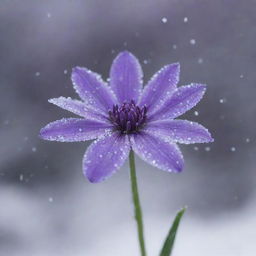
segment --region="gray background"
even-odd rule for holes
[[[75,66],[85,66],[101,74],[106,79],[113,59],[120,50],[128,49],[141,60],[146,80],[163,65],[179,61],[181,65],[181,84],[196,82],[206,83],[208,87],[206,95],[199,105],[183,117],[198,122],[209,128],[215,139],[214,144],[182,146],[187,168],[180,174],[169,174],[158,170],[137,159],[138,176],[146,226],[146,237],[149,255],[157,255],[163,240],[177,210],[187,204],[188,209],[180,228],[174,253],[175,256],[195,255],[220,256],[254,256],[256,249],[255,149],[256,79],[255,65],[256,61],[256,0],[250,0],[157,0],[86,0],[37,1],[33,0],[1,0],[0,5],[0,208],[0,256],[51,256],[55,255],[72,256],[138,255],[135,224],[132,218],[132,208],[127,164],[112,178],[101,184],[91,184],[83,177],[81,163],[87,143],[58,143],[42,141],[38,137],[39,129],[50,121],[73,115],[47,103],[48,98],[63,96],[77,97],[73,91],[70,79],[71,68]]]

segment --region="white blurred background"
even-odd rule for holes
[[[255,70],[256,60],[256,0],[220,0],[213,1],[197,0],[108,0],[64,0],[60,1],[10,0],[1,0],[0,5],[0,199],[0,256],[19,256],[88,256],[124,256],[139,255],[136,229],[131,201],[128,164],[109,180],[100,184],[91,184],[83,177],[81,163],[88,143],[56,143],[43,141],[38,138],[39,129],[49,122],[71,114],[55,107],[47,102],[48,98],[63,96],[76,97],[70,81],[70,69],[75,66],[85,66],[101,74],[106,79],[113,59],[119,51],[126,49],[134,53],[142,62],[146,82],[153,73],[166,64],[179,61],[181,65],[181,85],[196,82],[206,83],[208,87],[206,95],[200,104],[183,117],[203,124],[210,129],[215,139],[214,144],[182,146],[187,168],[180,174],[170,174],[157,170],[136,158],[139,186],[144,213],[148,256],[157,256],[177,210],[184,206],[188,206],[179,230],[173,256],[196,256],[200,255],[215,256],[254,256],[256,252],[256,195],[255,158],[256,74]]]

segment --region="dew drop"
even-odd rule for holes
[[[48,200],[51,204],[53,202],[53,198],[51,197],[49,197]]]
[[[24,178],[23,174],[20,174],[19,179],[21,182],[22,182]]]
[[[198,151],[199,149],[196,145],[194,148],[195,151]]]
[[[65,69],[64,72],[65,75],[69,72]]]
[[[172,44],[174,45],[172,46],[175,51],[177,49],[177,45],[176,44]]]
[[[36,72],[35,75],[36,76],[40,76],[40,72]]]
[[[32,147],[32,152],[36,152],[37,150],[37,148],[36,147]]]
[[[250,138],[246,138],[245,142],[246,140],[246,143],[248,143],[250,142]]]
[[[188,21],[188,17],[184,17],[184,23],[187,23]]]
[[[199,115],[199,112],[198,111],[194,111],[194,115],[197,116]]]

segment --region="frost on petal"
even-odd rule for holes
[[[98,140],[93,142],[88,148],[84,156],[83,163],[83,170],[85,175],[89,181],[95,183],[103,181],[117,171],[124,163],[128,156],[130,150],[130,146],[129,141],[127,136],[122,136],[118,133],[114,133],[106,136]]]
[[[102,111],[106,112],[113,107],[113,104],[116,104],[116,100],[115,96],[111,90],[107,85],[101,78],[101,76],[85,68],[77,67],[72,70],[72,81],[75,89],[78,94],[84,101],[86,105],[101,112]]]
[[[202,143],[213,142],[213,137],[212,139],[211,135],[207,129],[198,123],[185,120],[158,120],[160,121],[149,122],[145,130],[156,135],[157,136],[168,138],[173,141],[176,142],[186,144],[198,143]]]
[[[94,120],[99,120],[104,121],[107,119],[102,114],[98,113],[95,110],[87,108],[84,102],[77,100],[69,98],[71,97],[66,98],[64,97],[61,97],[57,98],[49,99],[49,102],[61,108],[69,111],[84,118]]]
[[[165,171],[172,172],[180,172],[183,168],[184,162],[182,154],[179,149],[177,145],[169,141],[155,135],[147,132],[142,132],[138,134],[131,135],[131,140],[130,138],[132,148],[138,156],[148,163],[156,167]]]
[[[133,99],[136,103],[141,93],[142,87],[142,81],[143,75],[141,67],[136,57],[128,51],[124,51],[119,54],[115,59],[111,67],[110,74],[110,85],[116,95],[119,102],[121,105],[124,101],[129,102]]]
[[[176,63],[165,66],[156,73],[151,79],[145,87],[142,94],[139,104],[141,106],[142,106],[146,105],[148,109],[149,112],[151,112],[161,105],[166,98],[170,98],[176,88],[176,86],[179,80],[180,66],[178,63]]]
[[[179,87],[174,93],[172,97],[166,100],[160,108],[150,116],[148,117],[152,120],[158,120],[162,119],[175,118],[181,115],[192,108],[193,107],[201,100],[206,90],[206,85],[198,84],[191,84],[191,85]]]
[[[97,121],[93,120],[89,120],[76,118],[63,118],[63,119],[52,122],[47,125],[41,129],[40,133],[40,137],[45,140],[65,142],[73,142],[91,140],[103,135],[107,133],[111,129],[111,125]]]

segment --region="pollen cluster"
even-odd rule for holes
[[[112,106],[114,107],[109,112],[109,119],[114,126],[115,130],[119,131],[123,134],[127,134],[136,133],[144,126],[147,118],[147,107],[145,106],[141,107],[137,106],[133,100],[129,101],[131,102],[124,102],[121,106],[117,105]]]

